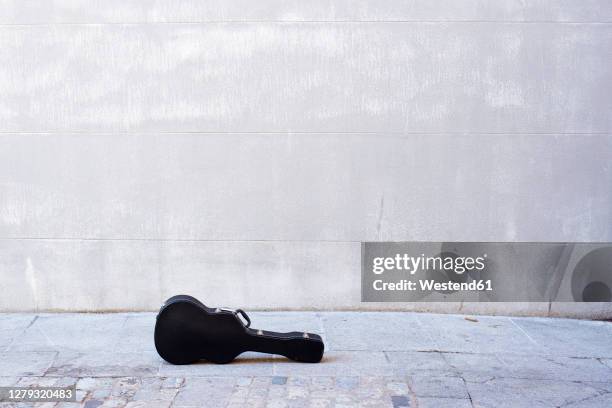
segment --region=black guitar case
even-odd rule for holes
[[[324,348],[322,338],[316,334],[301,332],[278,333],[250,328],[250,320],[244,311],[215,308],[209,308],[193,297],[186,295],[179,295],[170,298],[163,304],[157,316],[154,335],[155,348],[162,358],[171,364],[189,364],[204,359],[214,363],[222,364],[230,362],[243,352],[250,351],[282,355],[295,361],[316,363],[322,359]]]

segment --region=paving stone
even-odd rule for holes
[[[565,407],[576,408],[608,408],[612,407],[612,393],[606,393],[608,394],[599,395],[569,404]]]
[[[193,405],[220,406],[225,405],[230,397],[235,383],[235,379],[228,377],[221,377],[217,378],[186,378],[184,385],[179,391],[174,400],[174,406],[188,406]]]
[[[103,378],[89,377],[85,377],[79,379],[76,384],[76,388],[82,390],[91,391],[105,388],[110,389],[115,381],[113,378]]]
[[[285,398],[287,394],[286,388],[283,383],[283,386],[274,386],[269,388],[268,393],[268,397],[269,399],[280,398]]]
[[[21,335],[24,330],[36,319],[36,315],[30,314],[22,314],[2,313],[0,315],[0,319],[2,323],[0,326],[0,351],[4,351],[13,343],[14,339]]]
[[[202,377],[209,376],[213,377],[220,376],[273,376],[273,362],[278,359],[265,354],[255,353],[244,353],[231,363],[227,364],[218,364],[207,362],[203,360],[195,364],[185,365],[173,365],[163,361],[159,365],[159,375],[164,376],[187,377]]]
[[[503,377],[533,379],[557,379],[563,381],[612,381],[612,371],[596,359],[561,357],[541,355],[534,355],[528,356],[501,353],[497,355],[485,354],[470,354],[456,353],[448,354],[444,353],[444,357],[449,363],[455,372],[465,378],[474,381],[483,380],[494,377]]]
[[[20,387],[31,387],[29,386],[38,387],[38,386],[42,387],[55,386],[56,378],[42,377],[23,377],[18,381],[16,385]]]
[[[172,405],[171,402],[167,401],[147,400],[149,401],[134,401],[128,402],[125,406],[125,408],[168,408]]]
[[[157,375],[159,364],[159,359],[156,353],[149,352],[133,353],[115,353],[106,351],[98,353],[85,353],[61,352],[48,371],[48,375],[55,376],[93,377],[116,376],[148,376]]]
[[[332,383],[329,385],[316,385],[314,384],[310,387],[309,392],[310,397],[313,398],[326,399],[335,397],[336,392],[332,378]]]
[[[288,402],[284,399],[269,399],[266,405],[266,408],[284,408],[288,407]]]
[[[612,393],[612,380],[611,380],[607,382],[601,382],[583,381],[582,383],[596,389],[603,394],[608,393]]]
[[[162,387],[165,388],[180,388],[184,382],[184,378],[180,377],[169,377],[163,379]]]
[[[309,407],[314,408],[329,408],[333,405],[333,401],[332,399],[320,398],[311,398]]]
[[[251,383],[251,387],[266,387],[270,385],[271,383],[271,378],[266,376],[258,376],[260,377],[253,378]]]
[[[1,371],[1,375],[8,377],[33,376],[42,376],[46,372],[53,362],[56,356],[57,352],[18,352],[13,351],[9,352],[0,353]]]
[[[405,396],[401,395],[402,396],[393,395],[392,397],[391,395],[391,400],[393,407],[394,408],[407,408],[411,406],[409,398]]]
[[[612,369],[606,366],[596,359],[588,358],[576,358],[552,356],[529,356],[500,354],[499,358],[505,365],[504,369],[498,372],[498,376],[503,377],[528,378],[541,379],[554,379],[564,381],[612,381]]]
[[[93,390],[89,392],[91,399],[98,400],[103,400],[107,398],[111,395],[112,390],[112,386],[107,388],[101,388]]]
[[[328,342],[327,349],[331,351],[342,350],[389,351],[424,350],[431,350],[432,343],[430,335],[413,314],[409,313],[383,312],[360,312],[358,313],[323,313],[323,322]],[[390,320],[394,324],[389,324]]]
[[[391,366],[393,374],[404,375],[415,373],[426,373],[442,375],[450,371],[450,366],[441,353],[437,352],[385,352]]]
[[[266,387],[251,387],[248,394],[249,399],[258,398],[266,398],[268,394],[268,388]]]
[[[310,377],[302,376],[290,376],[292,377],[288,377],[287,383],[288,385],[301,386],[307,386],[311,383],[311,379]]]
[[[101,407],[99,408],[120,408],[124,407],[127,403],[128,402],[124,399],[116,398],[112,398],[105,400],[103,404],[99,406]]]
[[[244,399],[248,397],[249,395],[249,389],[247,388],[239,388],[235,387],[233,393],[232,391],[231,397],[237,399]]]
[[[392,403],[390,400],[384,399],[373,399],[369,400],[364,400],[359,402],[358,406],[361,407],[367,408],[392,407]]]
[[[236,379],[236,385],[239,386],[248,386],[251,384],[252,380],[252,378],[250,377],[239,377],[237,378]]]
[[[417,397],[433,397],[456,398],[467,398],[468,396],[467,388],[463,379],[459,377],[441,377],[421,376],[413,375],[408,379],[410,388]]]
[[[331,351],[326,353],[321,363],[315,364],[308,364],[290,361],[291,360],[277,360],[274,364],[274,375],[287,376],[297,375],[298,376],[336,376],[341,375],[345,376],[366,375],[386,375],[390,373],[391,368],[383,352],[349,351]]]
[[[112,349],[117,352],[155,352],[154,337],[154,332],[156,313],[136,313],[127,315],[121,329],[120,340]]]
[[[295,399],[306,398],[308,395],[308,388],[304,386],[293,386],[293,385],[287,387],[287,398],[290,399]]]
[[[285,376],[275,376],[274,378],[273,376],[271,383],[277,385],[282,385],[286,384],[287,380],[287,377]]]
[[[20,379],[19,377],[6,377],[2,376],[4,377],[0,377],[0,387],[3,387],[15,385]],[[0,374],[0,375],[4,375],[1,371]]]
[[[52,314],[40,315],[28,329],[17,337],[11,346],[9,350],[24,351],[62,350],[78,352],[112,350],[123,340],[122,328],[126,319],[126,314],[94,314],[72,313],[62,313],[60,314]]]
[[[266,403],[265,399],[257,398],[251,398],[247,400],[247,406],[257,408],[261,408],[265,407]]]
[[[336,404],[344,405],[351,404],[355,405],[358,402],[354,393],[348,393],[341,391],[340,391],[335,395],[335,400]]]
[[[140,388],[142,379],[135,377],[129,377],[127,378],[121,378],[116,380],[113,385],[111,391],[111,397],[114,397],[127,400],[132,400],[137,392]]]
[[[597,389],[579,382],[564,382],[556,380],[494,378],[483,382],[467,382],[467,387],[471,398],[475,406],[486,408],[501,408],[528,407],[539,408],[564,406],[601,395]]]
[[[321,376],[323,377],[316,377],[312,378],[311,383],[312,387],[315,388],[329,388],[334,386],[334,382],[335,382],[333,377],[325,376]]]
[[[288,400],[287,403],[288,408],[304,408],[309,407],[309,402],[307,399],[303,398],[298,398],[300,399],[296,399]]]
[[[508,318],[502,317],[478,316],[478,322],[467,321],[462,315],[445,315],[424,314],[417,317],[430,331],[432,340],[429,345],[429,349],[435,349],[445,352],[480,353],[488,353],[492,354],[510,350],[515,354],[536,354],[542,352],[543,348],[532,340]]]
[[[386,399],[388,392],[385,386],[386,382],[382,377],[360,377],[360,385],[354,392],[357,401],[361,402],[364,401],[376,401],[385,400],[385,403],[390,403]]]
[[[55,380],[54,386],[61,387],[76,386],[77,382],[78,382],[78,378],[70,377],[63,377],[59,378],[54,378]]]
[[[76,402],[83,402],[88,395],[88,392],[86,391],[80,390],[76,390],[75,394],[75,398]]]
[[[355,388],[359,385],[359,377],[354,376],[348,377],[343,377],[337,377],[335,387],[336,385],[336,389],[341,388],[339,389],[351,390]]]
[[[244,406],[247,404],[247,400],[244,398],[236,398],[232,397],[227,401],[228,407],[235,406]]]
[[[470,408],[472,407],[471,403],[469,399],[440,398],[422,397],[418,397],[418,407],[421,408]]]
[[[54,408],[72,408],[85,407],[86,401],[82,402],[60,402],[56,404]]]
[[[157,382],[149,383],[145,383],[145,380],[156,380],[154,379],[148,378],[143,380],[143,384],[137,390],[133,398],[133,400],[137,401],[141,400],[148,401],[167,401],[169,402],[173,400],[177,392],[177,388],[161,388],[161,380],[157,379]]]
[[[505,363],[499,359],[497,355],[493,354],[459,353],[442,353],[444,360],[449,364],[451,371],[458,375],[464,376],[468,374],[479,375],[479,377],[492,377],[499,376],[499,374],[508,368]]]
[[[612,336],[612,323],[601,321],[589,321],[569,319],[537,318],[511,318],[529,337],[542,346],[543,353],[556,356],[579,357],[612,358],[612,345],[609,340]]]
[[[409,393],[409,389],[407,384],[403,382],[388,382],[386,385],[387,389],[393,394],[398,395],[408,395]]]
[[[36,404],[36,408],[53,408],[58,404],[55,402],[45,402],[43,403],[38,403]]]

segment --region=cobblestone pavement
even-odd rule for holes
[[[155,315],[150,313],[110,314],[0,314],[0,386],[59,386],[76,385],[78,403],[36,404],[46,407],[346,407],[612,407],[612,323],[548,318],[518,318],[479,316],[467,319],[463,316],[385,312],[357,313],[260,312],[251,314],[254,327],[280,331],[302,330],[320,333],[326,341],[326,355],[320,364],[297,363],[278,357],[247,353],[228,366],[203,363],[186,366],[172,366],[162,361],[155,352],[152,337]],[[12,405],[5,403],[1,406],[32,406],[25,403]]]

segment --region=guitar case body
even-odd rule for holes
[[[250,328],[250,320],[244,311],[215,308],[209,308],[193,297],[186,295],[180,295],[169,298],[162,306],[157,316],[154,334],[155,349],[163,359],[172,364],[191,364],[203,359],[215,363],[222,364],[230,362],[243,352],[250,351],[281,355],[296,361],[316,363],[322,359],[324,348],[322,338],[317,334],[301,332],[278,333]]]

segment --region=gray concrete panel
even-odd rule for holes
[[[326,134],[322,135],[182,134],[91,134],[23,135],[0,134],[0,232],[1,238],[146,239],[338,241],[431,241],[612,241],[612,206],[612,135],[578,137],[567,135],[364,135]]]
[[[41,26],[5,25],[0,27],[0,131],[98,131],[317,132],[543,132],[562,133],[611,132],[612,128],[612,71],[609,67],[612,47],[612,28],[611,24],[419,23],[254,23],[250,24],[221,22],[208,24],[122,24]]]

